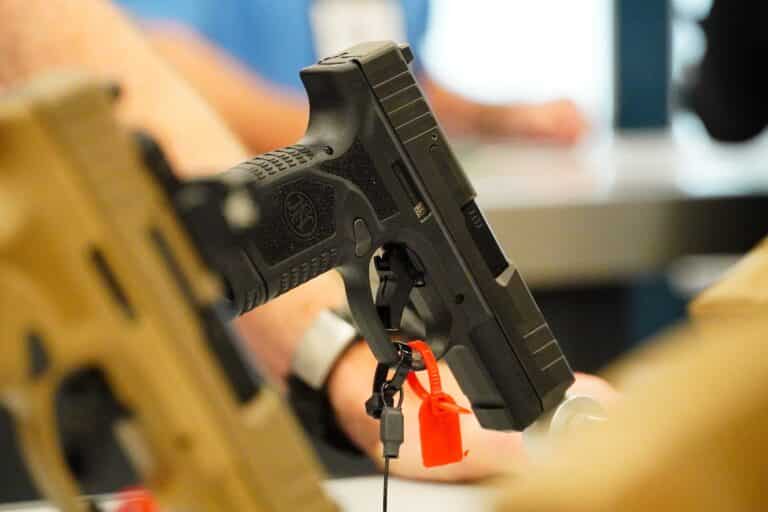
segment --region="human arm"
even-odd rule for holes
[[[214,45],[192,30],[181,25],[168,22],[149,23],[145,28],[154,49],[175,68],[218,113],[251,152],[261,153],[294,143],[304,134],[308,121],[308,106],[305,98],[282,91],[264,81]]]
[[[156,55],[142,36],[119,11],[106,2],[93,0],[51,2],[44,0],[4,0],[0,6],[0,90],[20,83],[36,75],[55,70],[83,71],[120,83],[123,94],[117,108],[122,121],[132,126],[140,126],[158,139],[177,168],[186,174],[223,168],[245,157],[246,153],[214,113],[177,74]]]
[[[437,116],[448,131],[455,134],[471,134],[493,138],[508,139],[528,139],[564,145],[576,144],[590,129],[587,120],[574,102],[566,99],[561,99],[536,103],[513,103],[494,105],[473,101],[450,90],[425,76],[422,76],[422,82]]]
[[[194,31],[179,24],[163,22],[148,24],[146,28],[153,45],[198,91],[218,112],[249,149],[258,153],[287,145],[302,137],[307,125],[308,111],[306,100],[284,92],[268,84]],[[485,104],[471,100],[451,91],[422,73],[421,82],[439,119],[449,132],[460,135],[474,135],[493,138],[530,139],[565,145],[577,143],[588,130],[588,122],[573,101],[563,99],[536,103]]]

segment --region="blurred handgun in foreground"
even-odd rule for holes
[[[46,78],[0,99],[0,397],[13,418],[25,460],[40,490],[65,511],[93,510],[80,496],[77,471],[82,465],[83,434],[98,425],[114,435],[137,479],[150,489],[162,504],[181,510],[328,511],[336,509],[322,491],[320,471],[294,419],[249,368],[217,307],[222,298],[220,283],[201,258],[167,193],[175,182],[159,152],[147,137],[136,139],[116,124],[112,113],[113,93],[100,83],[77,77]],[[181,192],[193,212],[203,199],[193,185]],[[230,243],[226,230],[216,232],[221,248]]]

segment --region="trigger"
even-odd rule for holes
[[[376,295],[376,306],[380,317],[386,329],[392,331],[399,331],[402,324],[403,314],[410,300],[411,291],[417,286],[424,286],[424,274],[413,265],[405,247],[398,245],[384,246],[382,255],[374,258],[374,263],[379,279],[379,284]]]
[[[381,322],[380,314],[371,296],[371,289],[368,262],[357,261],[355,264],[340,268],[344,279],[350,309],[360,331],[364,336],[378,362],[393,366],[398,360],[398,355],[397,351],[390,341],[390,335]]]
[[[365,220],[361,218],[356,218],[353,224],[353,230],[355,249],[355,255],[361,257],[367,254],[371,250],[372,244],[372,238]]]

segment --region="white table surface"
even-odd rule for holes
[[[478,512],[486,510],[493,510],[492,504],[493,494],[491,489],[478,486],[417,482],[391,478],[389,492],[389,510],[408,512]],[[382,508],[382,478],[377,476],[334,480],[329,481],[326,486],[329,493],[337,502],[345,512],[380,512]]]
[[[714,142],[690,118],[678,117],[670,129],[665,131],[644,131],[595,135],[575,147],[564,148],[549,145],[457,142],[457,153],[477,190],[484,208],[579,204],[616,201],[628,201],[645,198],[721,196],[725,194],[745,194],[768,191],[768,133],[744,144],[723,144]]]
[[[456,153],[477,190],[478,200],[507,254],[533,286],[552,286],[601,283],[659,270],[681,256],[705,253],[720,240],[714,231],[721,227],[708,224],[712,218],[723,219],[722,229],[738,230],[744,221],[730,215],[734,208],[744,215],[753,210],[743,205],[768,197],[768,134],[742,146],[715,144],[689,120],[681,118],[667,132],[656,132],[597,136],[574,148],[562,148],[525,144],[474,144],[465,140],[456,144]]]
[[[400,512],[479,512],[493,509],[492,505],[493,493],[491,489],[478,486],[439,484],[409,481],[394,478],[390,480],[389,499],[389,510]],[[382,478],[378,476],[368,477],[337,479],[326,482],[326,488],[331,497],[338,503],[344,512],[380,512],[382,508]],[[25,503],[0,507],[1,512],[57,512],[56,508],[40,503]],[[115,508],[107,500],[104,504],[105,512],[109,512]]]

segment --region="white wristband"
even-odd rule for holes
[[[357,333],[354,327],[330,311],[323,311],[305,333],[298,346],[292,364],[292,372],[312,388],[319,389],[323,386],[336,361],[355,338]]]

